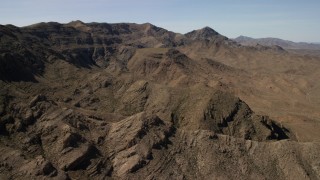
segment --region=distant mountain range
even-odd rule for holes
[[[280,46],[285,49],[314,49],[312,50],[320,49],[320,43],[314,43],[298,42],[294,42],[286,40],[284,40],[276,38],[257,38],[257,39],[249,37],[244,36],[240,36],[236,38],[232,40],[234,40],[239,43],[246,46],[254,46],[258,44],[265,46]]]

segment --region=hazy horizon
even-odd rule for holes
[[[320,43],[320,38],[317,32],[320,32],[320,25],[318,21],[320,14],[318,10],[320,3],[319,1],[311,0],[302,2],[297,0],[286,0],[280,1],[271,0],[267,2],[263,2],[256,0],[247,0],[239,2],[234,2],[230,0],[220,2],[205,0],[200,2],[176,0],[169,1],[141,0],[135,2],[127,0],[98,0],[94,1],[84,0],[74,0],[64,1],[60,0],[52,1],[29,0],[29,1],[16,0],[2,2],[0,9],[0,24],[12,24],[18,26],[24,26],[42,22],[48,22],[52,21],[56,22],[65,23],[75,20],[80,20],[84,22],[95,22],[118,23],[122,22],[139,23],[144,23],[148,22],[171,31],[179,33],[184,33],[207,26],[211,27],[221,34],[231,38],[235,38],[241,35],[256,38],[262,38],[271,37],[298,42],[307,42]]]

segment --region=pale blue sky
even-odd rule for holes
[[[320,42],[320,0],[222,0],[218,1],[214,0],[112,0],[0,0],[0,24],[13,24],[19,26],[24,26],[39,22],[43,22],[54,21],[64,23],[74,20],[80,20],[86,22],[106,22],[110,23],[123,22],[129,22],[142,23],[149,22],[153,24],[175,32],[184,33],[207,26],[211,27],[222,34],[232,38],[242,35],[258,38],[261,37],[275,37],[295,41]]]

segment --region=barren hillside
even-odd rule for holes
[[[289,52],[281,48],[264,46],[248,47],[238,44],[208,27],[185,34],[177,34],[148,23],[144,24],[124,23],[115,24],[74,21],[67,24],[54,23],[41,23],[19,28],[11,25],[0,26],[0,179],[175,179],[320,179],[320,81],[320,56]]]

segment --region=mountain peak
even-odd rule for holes
[[[215,30],[208,26],[205,26],[204,28],[197,30],[200,31],[205,32],[218,34]]]
[[[253,40],[253,38],[246,36],[241,35],[236,38],[234,40],[238,42],[247,41]]]
[[[188,37],[195,40],[195,39],[202,40],[211,40],[216,38],[216,36],[220,36],[220,34],[211,28],[207,26],[201,29],[195,30],[185,34]]]
[[[84,31],[90,31],[91,29],[91,28],[87,26],[88,25],[83,22],[79,20],[74,20],[76,21],[72,21],[65,25],[70,26],[77,29]]]
[[[72,21],[68,23],[68,25],[77,26],[81,25],[85,25],[85,23],[79,20],[74,20],[76,21]]]
[[[236,38],[248,38],[252,39],[252,38],[247,36],[241,35]]]

